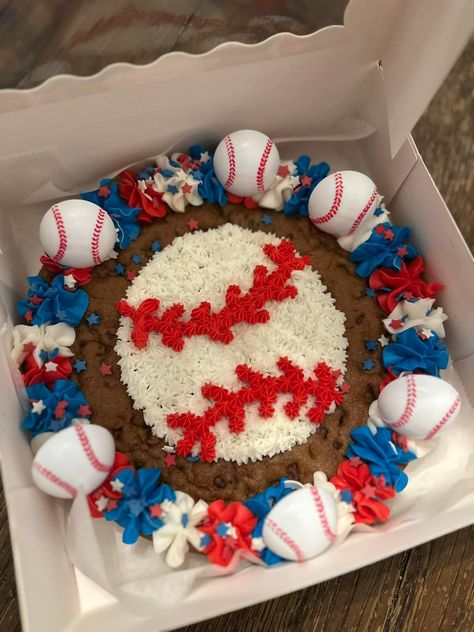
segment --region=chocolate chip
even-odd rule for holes
[[[340,442],[336,441],[333,444],[333,445],[336,450],[340,450],[338,449],[342,448],[342,444]]]
[[[220,489],[222,489],[226,487],[226,481],[221,477],[218,476],[214,478],[214,486]]]
[[[362,312],[362,314],[358,315],[356,319],[355,318],[355,322],[359,325],[364,321],[365,316]]]
[[[122,429],[120,426],[119,428],[115,428],[111,430],[111,432],[115,440],[119,440],[121,437],[122,433]]]
[[[287,470],[288,474],[289,477],[296,480],[299,476],[299,469],[297,463],[293,463],[288,466]]]
[[[326,428],[320,428],[320,434],[322,435],[323,439],[326,439],[327,437],[328,432]]]
[[[345,421],[345,415],[343,414],[342,413],[338,421],[338,426],[343,426]]]

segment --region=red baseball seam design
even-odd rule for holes
[[[316,510],[325,536],[329,541],[333,541],[336,536],[330,527],[324,505],[318,490],[314,485],[309,488],[313,498]]]
[[[100,236],[105,219],[106,215],[105,211],[103,209],[99,209],[97,220],[93,232],[91,242],[91,252],[95,266],[102,262],[99,251],[99,246]]]
[[[343,183],[343,176],[339,171],[334,174],[335,178],[335,193],[333,203],[329,211],[323,216],[316,218],[312,218],[312,222],[315,224],[322,224],[330,220],[338,213],[342,200],[343,192],[344,188]]]
[[[101,472],[109,473],[111,468],[100,461],[95,454],[88,438],[85,431],[84,427],[81,425],[76,425],[75,427],[76,433],[86,456],[94,469]]]
[[[369,211],[378,194],[376,186],[366,205],[357,218],[351,228],[348,234],[353,234],[359,226]]]
[[[234,183],[236,175],[236,167],[235,152],[231,137],[227,135],[224,140],[227,152],[229,167],[229,171],[227,179],[224,185],[224,189],[228,190]]]
[[[411,374],[407,376],[407,399],[404,411],[399,419],[395,421],[390,423],[389,426],[396,429],[400,428],[407,424],[411,418],[413,414],[416,402],[417,395],[416,390],[416,382],[414,376]]]
[[[67,234],[65,228],[64,222],[59,208],[56,204],[52,208],[53,217],[55,221],[57,229],[59,240],[59,245],[56,254],[51,258],[58,263],[61,262],[66,252],[67,246]]]
[[[37,472],[48,480],[67,492],[74,498],[77,494],[76,488],[71,485],[46,468],[35,461],[33,461],[32,468]]]
[[[288,533],[286,532],[270,518],[267,517],[266,522],[268,526],[275,535],[294,552],[296,556],[298,561],[304,561],[305,558],[301,550],[294,540],[290,537]]]
[[[257,187],[259,192],[264,192],[264,175],[266,166],[273,146],[273,141],[269,138],[264,149],[259,165],[257,172],[256,179]]]
[[[460,397],[461,396],[457,395],[451,407],[440,421],[431,431],[425,438],[426,441],[434,437],[439,431],[449,420],[457,410],[460,404]]]

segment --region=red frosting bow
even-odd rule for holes
[[[111,487],[111,482],[117,475],[121,471],[129,466],[129,462],[127,456],[117,451],[115,453],[115,459],[111,471],[102,485],[88,495],[89,510],[92,517],[97,518],[101,518],[105,512],[116,508],[117,503],[116,501],[122,497],[122,494]],[[102,497],[108,500],[107,504],[102,511],[98,509],[97,502]]]
[[[384,268],[379,269],[373,272],[369,279],[369,284],[372,289],[381,291],[377,298],[380,305],[384,312],[390,313],[403,298],[404,292],[409,292],[413,296],[419,298],[432,298],[438,292],[443,289],[443,285],[436,283],[427,283],[419,278],[423,270],[423,261],[422,257],[416,257],[410,264],[402,263],[402,267],[400,271]],[[384,291],[389,288],[391,291]]]
[[[162,200],[162,193],[155,191],[152,187],[147,186],[145,192],[140,189],[134,173],[130,170],[126,170],[120,174],[121,179],[118,186],[120,195],[131,208],[141,208],[142,212],[138,216],[137,220],[146,223],[151,223],[154,219],[164,217],[168,211],[168,206]]]
[[[336,476],[330,479],[336,488],[342,491],[350,491],[352,495],[352,503],[355,509],[353,516],[356,523],[374,524],[377,520],[386,521],[390,514],[390,510],[382,501],[395,497],[395,492],[393,487],[386,485],[384,477],[374,477],[370,472],[369,466],[356,457],[344,461],[339,465]]]
[[[251,534],[257,523],[258,519],[249,509],[239,502],[233,502],[226,507],[224,500],[220,499],[208,505],[208,522],[198,528],[202,533],[211,539],[203,550],[210,562],[223,566],[227,566],[233,558],[236,551],[243,551],[255,555],[251,550]]]
[[[80,268],[68,268],[62,266],[50,258],[47,254],[43,254],[40,258],[41,263],[52,273],[54,278],[58,274],[69,275],[73,276],[78,286],[84,286],[92,280],[92,267]]]

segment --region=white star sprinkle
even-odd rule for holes
[[[44,364],[46,372],[52,372],[57,370],[57,365],[55,362],[51,361],[48,362]]]
[[[422,335],[428,338],[432,337],[433,333],[431,329],[427,328],[422,328],[421,331]]]
[[[161,449],[167,453],[173,454],[175,453],[175,449],[173,446],[165,445]]]
[[[288,177],[290,184],[293,187],[291,188],[295,188],[300,185],[300,180],[299,176],[296,176],[292,175]]]
[[[32,403],[32,412],[37,414],[41,414],[46,408],[42,400],[39,400]]]
[[[383,333],[379,339],[378,337],[378,342],[380,343],[381,347],[385,347],[389,342],[389,340]]]
[[[262,551],[265,547],[265,545],[262,537],[255,537],[257,538],[252,538],[251,542],[251,546],[252,550],[257,551]]]
[[[71,274],[69,274],[64,276],[64,285],[68,288],[75,288],[77,282],[73,275]]]
[[[200,161],[204,163],[206,163],[210,160],[209,152],[207,151],[200,154]]]
[[[110,485],[113,491],[118,492],[120,493],[124,486],[124,483],[119,479],[115,479],[111,481]]]
[[[102,512],[106,509],[108,505],[109,499],[103,495],[101,495],[95,502],[98,512]]]

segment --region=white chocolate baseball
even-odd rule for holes
[[[330,174],[317,185],[311,194],[308,205],[310,218],[314,225],[324,232],[340,237],[355,233],[374,212],[380,199],[376,186],[369,177],[359,172],[347,170],[349,171],[340,171]]]
[[[329,491],[315,486],[309,486],[297,490],[282,499],[273,507],[265,518],[262,535],[265,546],[274,553],[287,560],[294,561],[303,561],[318,555],[328,548],[336,536],[337,526],[337,511],[336,500]]]
[[[111,217],[100,206],[85,200],[75,199],[60,202],[52,206],[44,215],[40,225],[40,241],[46,253],[56,262],[63,265],[79,268],[94,266],[99,264],[106,260],[112,251],[117,238],[116,231]]]
[[[60,431],[46,441],[38,450],[34,458],[32,466],[32,476],[35,483],[41,490],[50,495],[61,498],[74,498],[80,488],[87,495],[99,487],[107,477],[113,465],[115,456],[115,446],[113,437],[105,428],[95,425],[87,425],[77,424]]]
[[[240,130],[227,135],[219,144],[214,155],[214,169],[217,178],[225,190],[235,195],[247,197],[256,195],[265,191],[271,186],[277,174],[280,164],[280,159],[278,151],[273,141],[265,134],[252,130]]]
[[[459,394],[453,386],[444,380],[429,375],[419,374],[408,374],[393,381],[384,388],[379,397],[377,403],[378,414],[384,423],[398,433],[412,439],[420,439],[427,440],[431,439],[443,431],[455,420],[459,413],[461,404]]]

